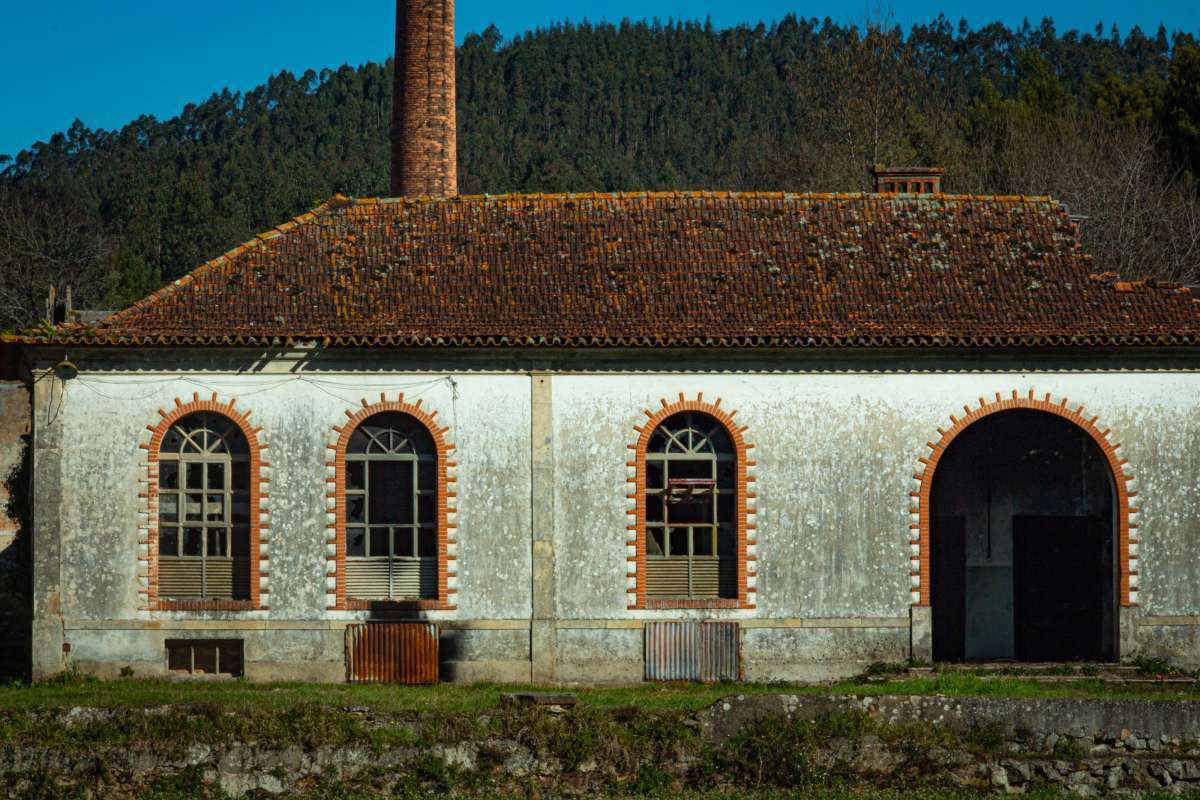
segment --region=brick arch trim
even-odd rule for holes
[[[196,391],[189,402],[176,397],[174,408],[158,410],[160,421],[156,424],[147,426],[150,440],[139,445],[147,453],[146,464],[145,491],[141,493],[146,517],[139,543],[139,606],[146,610],[265,610],[269,608],[269,525],[266,520],[270,464],[265,459],[267,447],[261,427],[255,427],[250,421],[251,411],[237,409],[235,398],[222,403],[215,392],[205,400]],[[158,597],[158,498],[159,456],[163,437],[177,421],[196,412],[207,412],[222,415],[237,425],[246,439],[249,451],[250,493],[250,600],[172,600]]]
[[[735,422],[736,411],[722,408],[720,397],[711,403],[704,400],[704,393],[698,393],[695,400],[688,400],[681,391],[674,403],[662,398],[658,409],[643,411],[647,421],[633,426],[638,435],[637,441],[628,445],[634,457],[627,464],[627,605],[629,609],[738,608],[756,608],[757,601],[757,493],[750,488],[756,481],[756,462],[747,458],[754,445],[745,440],[748,427]],[[736,457],[736,555],[738,562],[736,598],[706,599],[651,599],[646,597],[643,577],[646,573],[645,476],[646,453],[650,437],[664,420],[679,412],[701,412],[713,418],[726,429],[734,445]]]
[[[1097,425],[1098,417],[1085,415],[1082,403],[1072,408],[1066,397],[1056,403],[1048,392],[1039,400],[1031,388],[1025,396],[1014,390],[1008,399],[997,392],[992,401],[981,397],[977,408],[963,406],[964,416],[951,415],[949,428],[938,428],[939,440],[925,443],[931,454],[919,459],[921,469],[913,476],[920,488],[910,493],[911,595],[913,606],[930,606],[931,566],[930,548],[931,508],[930,500],[934,475],[939,462],[955,438],[967,428],[984,417],[1000,412],[1017,409],[1036,410],[1056,415],[1072,423],[1091,437],[1106,459],[1113,477],[1116,500],[1118,582],[1120,605],[1124,607],[1136,606],[1138,602],[1139,568],[1138,549],[1139,508],[1133,506],[1138,494],[1129,487],[1134,477],[1129,462],[1118,454],[1121,445],[1110,439],[1110,430]]]
[[[393,401],[388,400],[385,393],[381,393],[378,401],[373,403],[364,398],[359,408],[345,411],[347,422],[332,428],[336,439],[328,445],[334,459],[326,464],[327,475],[326,604],[328,608],[340,610],[368,609],[380,603],[424,610],[456,610],[457,578],[457,545],[456,462],[448,459],[456,447],[446,439],[450,427],[438,425],[436,411],[425,411],[419,398],[415,403],[406,402],[403,392]],[[437,597],[391,601],[357,600],[346,595],[346,545],[345,458],[350,438],[359,425],[371,416],[385,412],[398,412],[413,418],[427,429],[434,443],[437,457],[437,477],[438,523],[437,527],[438,565]]]

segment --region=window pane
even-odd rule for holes
[[[701,496],[684,501],[672,503],[669,508],[669,516],[672,523],[712,522],[713,508],[713,499],[711,495],[707,496]]]
[[[661,528],[653,528],[648,531],[647,542],[647,555],[652,556],[660,556],[665,555],[664,548],[664,541],[665,531]]]
[[[367,437],[367,452],[376,454],[381,453],[387,453],[390,449],[390,429],[377,423],[373,424],[370,420],[361,426],[356,432],[361,431],[365,433]]]
[[[415,555],[414,548],[414,534],[412,529],[406,527],[395,529],[394,536],[395,537],[393,555],[400,557],[411,557]]]
[[[418,534],[419,556],[424,557],[436,557],[438,553],[436,529],[430,528],[422,528]]]
[[[365,483],[365,462],[361,461],[348,461],[346,464],[346,488],[350,490],[363,490],[366,488]]]
[[[250,520],[250,506],[248,493],[237,493],[232,496],[232,521],[236,524],[248,524]]]
[[[717,479],[719,487],[723,489],[734,489],[736,480],[736,461],[731,459],[726,460],[721,460],[717,462]]]
[[[661,428],[655,431],[650,438],[647,448],[648,452],[664,452],[667,444],[668,438]]]
[[[348,447],[348,452],[355,453],[365,453],[368,444],[370,440],[366,435],[361,427],[355,430],[351,437]]]
[[[242,431],[234,429],[225,438],[225,443],[230,453],[234,455],[245,455],[249,453],[248,443]]]
[[[185,463],[186,473],[186,488],[191,489],[203,489],[204,463]]]
[[[662,462],[655,460],[646,460],[646,488],[651,489],[661,489],[664,485],[664,467]]]
[[[225,520],[224,494],[208,494],[206,497],[205,516],[206,520],[211,522],[214,521],[220,522]]]
[[[347,520],[350,522],[366,523],[366,500],[365,496],[359,495],[357,496],[349,496],[346,498],[347,508]]]
[[[389,529],[385,528],[370,530],[370,548],[369,555],[374,556],[389,556]]]
[[[663,513],[664,502],[662,495],[648,494],[646,498],[646,517],[648,522],[660,522],[664,520]]]
[[[202,555],[203,549],[203,533],[201,528],[184,528],[182,555],[188,556],[198,556]]]
[[[165,556],[178,556],[179,537],[178,528],[170,527],[160,529],[159,536],[159,554]]]
[[[725,524],[733,524],[736,507],[736,497],[732,494],[724,494],[717,497],[718,521]]]
[[[178,509],[179,499],[177,494],[164,494],[159,497],[159,520],[165,522],[178,522]]]
[[[232,541],[232,556],[240,558],[249,557],[250,543],[249,529],[245,527],[236,527],[232,529],[231,537]]]
[[[199,453],[200,451],[196,443],[196,438],[201,438],[203,434],[200,432],[191,432],[191,435],[185,436],[183,437],[182,442],[181,452],[191,454]]]
[[[161,489],[175,489],[179,488],[179,463],[176,461],[162,461],[159,466],[159,484]]]
[[[169,452],[178,452],[183,442],[183,437],[178,428],[172,426],[164,436],[160,449]]]
[[[673,479],[692,479],[696,478],[709,479],[714,478],[714,469],[715,461],[708,459],[689,459],[685,460],[674,460],[669,463],[669,477]]]
[[[388,523],[409,523],[413,521],[413,463],[409,461],[374,461],[369,463],[369,512],[371,524]]]
[[[732,557],[736,555],[736,538],[735,529],[730,526],[721,526],[718,531],[718,555],[722,557]]]
[[[417,521],[423,524],[433,524],[437,522],[437,502],[435,494],[430,493],[426,494],[421,494],[418,498],[418,517]]]
[[[227,542],[227,533],[226,529],[220,528],[210,528],[207,532],[207,556],[224,556],[228,555]]]
[[[436,469],[436,460],[432,459],[421,459],[418,463],[418,488],[425,490],[437,490]]]
[[[346,544],[348,556],[366,556],[366,538],[364,529],[360,528],[352,528],[347,530],[347,542]]]
[[[678,527],[670,529],[669,556],[686,556],[689,554],[688,541],[688,529]]]
[[[214,490],[223,490],[225,487],[225,464],[220,462],[208,463],[208,480],[206,488]]]
[[[702,556],[709,556],[713,555],[713,540],[715,536],[715,530],[711,528],[697,527],[693,529],[693,555]]]
[[[249,491],[250,487],[250,471],[248,462],[236,462],[232,464],[232,470],[231,489],[238,491]]]
[[[189,521],[198,521],[202,520],[202,505],[203,495],[199,494],[187,494],[185,497],[185,518]]]

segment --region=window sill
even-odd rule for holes
[[[427,610],[455,610],[457,606],[452,606],[441,600],[435,598],[374,600],[353,598],[346,598],[344,608],[348,610],[364,610],[376,613],[396,613]]]
[[[645,600],[641,608],[650,610],[659,609],[735,609],[743,607],[736,598],[656,598]]]
[[[158,599],[154,605],[155,610],[166,611],[246,611],[261,610],[252,600],[219,599],[197,599],[193,600],[181,599]]]

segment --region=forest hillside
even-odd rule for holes
[[[905,31],[885,25],[843,26],[824,20],[787,18],[775,25],[719,30],[705,24],[561,25],[505,40],[495,28],[467,37],[458,52],[460,191],[470,193],[690,189],[856,191],[867,189],[869,164],[945,166],[947,192],[1051,195],[1066,202],[1101,270],[1191,282],[1200,279],[1200,51],[1192,32],[1057,32],[1051,20],[1013,30],[997,24],[975,29],[943,19]],[[295,75],[283,71],[245,94],[223,90],[166,121],[142,116],[119,130],[90,130],[81,123],[16,155],[0,157],[0,329],[35,324],[42,316],[48,288],[72,286],[78,307],[121,307],[229,248],[339,192],[359,196],[386,194],[388,182],[391,62]]]

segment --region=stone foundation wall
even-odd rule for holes
[[[793,695],[730,696],[698,714],[636,712],[642,734],[630,734],[630,711],[508,705],[477,714],[386,715],[361,707],[321,710],[322,728],[304,727],[302,711],[291,719],[297,730],[277,726],[289,712],[250,727],[256,742],[211,733],[223,724],[210,709],[72,709],[51,715],[32,713],[1,721],[21,734],[0,751],[0,789],[19,794],[48,779],[63,789],[85,787],[108,798],[133,797],[164,780],[199,797],[320,793],[322,787],[337,784],[341,791],[388,792],[415,785],[470,797],[522,787],[557,796],[593,796],[658,786],[658,790],[784,788],[795,791],[809,785],[945,787],[980,793],[1007,794],[1049,789],[1084,797],[1200,787],[1200,702],[916,697],[801,697]],[[183,739],[106,744],[113,731],[150,731],[178,727]],[[770,769],[757,771],[746,761],[771,741]],[[339,739],[326,744],[313,736],[320,733]],[[189,724],[189,716],[205,716],[202,724]]]

